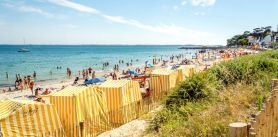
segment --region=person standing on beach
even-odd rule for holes
[[[85,70],[83,68],[82,73],[83,79],[85,79]]]
[[[34,81],[31,81],[29,87],[32,93],[33,96],[33,89],[35,84]]]
[[[31,80],[31,76],[28,75],[27,78],[27,86],[30,86]]]
[[[35,71],[33,73],[33,78],[36,78],[37,75]]]
[[[24,88],[24,82],[21,81],[19,84],[19,88],[21,91],[22,92]]]
[[[69,72],[69,79],[71,77],[71,73],[72,73],[70,69],[69,70],[68,74]]]
[[[26,75],[23,80],[23,85],[25,90],[28,86],[28,83]]]
[[[85,74],[86,78],[88,78],[88,74],[89,74],[88,70],[86,68]]]
[[[92,68],[90,67],[88,68],[89,76],[92,76]]]
[[[6,79],[8,79],[8,72],[6,72]]]

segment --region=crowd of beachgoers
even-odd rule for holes
[[[186,58],[183,54],[173,55],[167,59],[157,58],[153,58],[152,62],[148,62],[146,61],[144,65],[138,67],[132,66],[132,62],[138,62],[138,59],[132,60],[131,58],[130,62],[124,62],[124,60],[119,60],[119,64],[114,64],[113,71],[106,73],[96,73],[96,70],[93,70],[92,67],[87,68],[80,70],[73,75],[71,68],[66,68],[66,74],[69,79],[59,83],[57,82],[52,84],[48,83],[45,83],[41,85],[36,83],[37,74],[35,70],[33,74],[22,77],[20,74],[16,74],[15,87],[3,88],[1,89],[3,94],[14,93],[18,94],[11,97],[7,96],[3,96],[2,98],[8,98],[19,99],[31,97],[31,99],[35,99],[40,98],[40,95],[46,95],[53,92],[63,89],[67,86],[76,86],[81,85],[94,84],[100,82],[104,79],[105,80],[110,79],[114,80],[121,79],[130,79],[150,74],[149,71],[159,68],[172,68],[179,65],[187,65],[191,64],[196,65],[197,71],[201,71],[224,59],[231,59],[244,54],[250,54],[257,53],[257,51],[244,49],[220,49],[216,50],[201,50],[197,52],[190,58]],[[107,67],[112,64],[108,62],[103,62],[103,68]],[[118,66],[125,64],[126,68],[121,68]],[[6,78],[8,79],[10,76],[6,72]],[[97,78],[102,78],[102,80],[96,81],[93,79],[99,79]],[[63,68],[57,65],[57,69],[61,69]],[[24,94],[19,93],[24,91]],[[90,80],[93,80],[91,84]]]

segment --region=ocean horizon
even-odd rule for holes
[[[66,68],[70,68],[73,72],[73,76],[77,75],[79,70],[85,69],[91,67],[97,72],[107,72],[112,71],[114,64],[118,64],[119,60],[124,60],[124,64],[119,64],[120,68],[121,69],[125,68],[127,62],[131,62],[133,60],[132,64],[135,66],[143,65],[147,61],[151,62],[154,57],[163,59],[168,60],[170,56],[182,54],[188,58],[190,58],[195,54],[196,50],[182,50],[178,48],[182,47],[186,45],[140,45],[142,46],[134,45],[25,45],[9,45],[0,45],[0,73],[1,71],[0,80],[0,87],[8,87],[14,85],[15,77],[16,74],[20,74],[22,77],[27,75],[31,75],[35,70],[37,74],[36,82],[54,81],[66,79]],[[105,62],[109,62],[109,66],[103,70],[101,65]],[[22,48],[27,48],[31,52],[19,52],[17,51]],[[9,79],[6,78],[6,71],[9,75]],[[57,66],[62,67],[62,69],[57,69]]]

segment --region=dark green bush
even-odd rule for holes
[[[184,104],[189,101],[193,101],[204,98],[208,96],[215,91],[217,87],[216,80],[210,77],[211,76],[207,73],[203,72],[204,73],[199,73],[195,75],[190,79],[184,81],[179,84],[174,90],[171,95],[170,94],[166,100],[166,105],[168,108],[174,105],[177,106],[183,105]]]

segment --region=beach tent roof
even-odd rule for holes
[[[191,68],[195,68],[195,65],[180,65],[178,69]]]
[[[153,70],[151,74],[158,75],[169,75],[174,72],[172,71],[174,70],[166,69],[156,69],[154,70]]]
[[[78,86],[80,87],[70,86],[72,87],[67,87],[64,89],[55,93],[51,94],[53,96],[74,96],[84,91],[86,88],[85,86]]]
[[[127,83],[131,80],[109,80],[105,82],[100,85],[99,87],[104,87],[102,88],[107,87],[112,87],[110,88],[115,87],[113,88],[118,87],[122,87],[127,84],[129,84]]]
[[[42,103],[29,100],[4,100],[0,101],[0,120],[7,117],[8,116],[12,113],[16,111],[17,109],[22,107],[23,105],[28,104],[42,104]]]
[[[16,111],[16,109],[20,108],[22,105],[21,103],[9,100],[2,100],[0,103],[0,119],[6,118],[8,116],[12,113]]]
[[[62,136],[63,134],[63,129],[58,116],[56,110],[54,106],[50,104],[46,104],[38,102],[25,100],[4,100],[0,102],[0,130],[3,136],[3,137],[10,136],[48,136],[46,135],[53,136]]]

